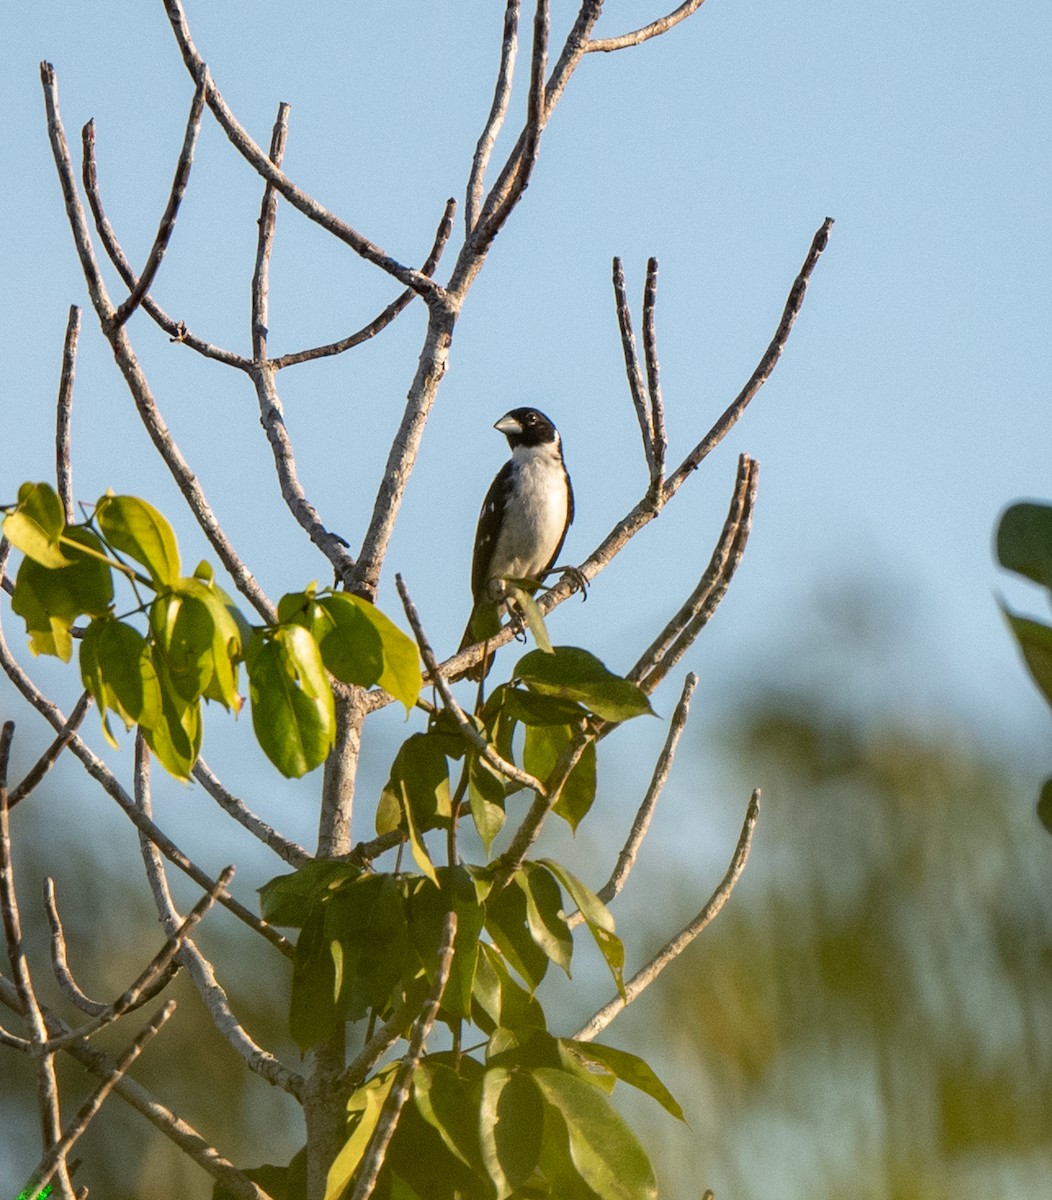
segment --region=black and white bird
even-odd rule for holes
[[[461,645],[461,650],[496,632],[505,600],[507,579],[541,581],[554,564],[574,516],[574,495],[563,457],[560,435],[549,417],[532,407],[511,409],[493,427],[505,435],[512,453],[491,484],[480,512],[474,547],[471,582],[474,605]],[[487,673],[489,665],[485,658],[466,675],[479,680]]]

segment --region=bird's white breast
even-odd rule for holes
[[[567,524],[568,497],[565,474],[557,444],[545,444],[540,446],[516,447],[512,455],[514,465],[513,490],[505,509],[505,517],[491,562],[490,579],[504,577],[535,577],[547,567],[563,536]]]

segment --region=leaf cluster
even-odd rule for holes
[[[130,729],[137,725],[158,760],[178,779],[188,778],[201,748],[203,701],[213,701],[236,714],[241,709],[240,668],[246,668],[253,727],[262,750],[285,777],[299,776],[322,764],[336,738],[333,681],[384,689],[410,708],[421,687],[416,644],[373,605],[355,595],[314,587],[281,598],[275,624],[252,626],[217,582],[207,561],[184,576],[176,537],[167,519],[144,499],[106,493],[82,524],[68,524],[59,495],[46,483],[24,483],[3,521],[3,534],[24,556],[15,579],[11,607],[25,621],[31,651],[70,661],[77,638],[82,681],[98,705],[106,739],[116,746],[110,714]],[[120,581],[132,592],[125,610],[119,613],[116,601]]]

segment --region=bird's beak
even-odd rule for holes
[[[494,428],[506,436],[511,435],[520,434],[524,431],[520,422],[508,413],[494,424]]]

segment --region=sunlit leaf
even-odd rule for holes
[[[65,528],[65,514],[62,502],[50,484],[25,482],[19,487],[17,507],[7,514],[3,522],[3,532],[9,542],[31,560],[46,568],[55,569],[67,566],[69,561],[58,542]]]
[[[509,582],[508,589],[522,615],[539,651],[553,655],[554,651],[540,609],[529,590]]]
[[[180,576],[180,561],[175,535],[167,519],[149,503],[137,497],[108,495],[100,499],[96,507],[95,518],[105,539],[114,549],[127,555],[146,568],[155,585],[159,587],[171,586]]]
[[[546,955],[569,975],[573,949],[573,939],[565,919],[562,893],[552,874],[538,863],[526,862],[510,886],[518,885],[525,895],[528,927],[534,941]]]
[[[500,1200],[512,1195],[524,1186],[536,1169],[540,1156],[543,1131],[543,1104],[541,1095],[531,1076],[525,1072],[496,1067],[488,1069],[483,1077],[479,1115],[479,1131],[483,1162]]]
[[[597,755],[594,741],[587,741],[583,747],[578,758],[564,784],[554,807],[556,814],[566,820],[574,831],[591,808],[595,798],[597,783]],[[550,725],[527,725],[523,753],[523,767],[540,780],[547,780],[574,736],[572,729],[566,726]]]
[[[299,625],[279,626],[247,659],[253,725],[258,741],[272,763],[287,777],[298,777],[320,765],[329,753],[335,737],[335,706],[331,688],[317,644],[309,631]]]
[[[539,859],[538,864],[549,869],[569,895],[580,911],[593,938],[609,968],[620,993],[624,997],[623,969],[624,965],[624,946],[614,932],[615,923],[608,909],[596,895],[562,865],[552,859]]]
[[[516,666],[515,673],[530,690],[579,702],[604,720],[619,721],[654,712],[644,692],[634,683],[610,672],[599,659],[587,651],[574,647],[558,646],[552,655],[535,650],[524,656]]]
[[[473,1169],[481,1166],[478,1132],[478,1078],[465,1078],[450,1066],[436,1060],[436,1056],[430,1056],[414,1071],[413,1088],[413,1101],[422,1118],[438,1133],[446,1147],[461,1163]],[[474,1059],[461,1057],[461,1067],[473,1065]]]
[[[398,1064],[391,1064],[354,1092],[348,1103],[348,1112],[352,1128],[350,1136],[335,1158],[328,1174],[324,1200],[339,1200],[351,1182],[358,1166],[365,1154],[378,1122],[385,1101],[393,1085]]]
[[[552,1068],[539,1068],[530,1072],[545,1100],[559,1112],[566,1124],[572,1161],[583,1181],[604,1200],[655,1200],[658,1191],[652,1167],[645,1153],[629,1127],[602,1093],[573,1074]]]
[[[448,765],[445,754],[447,740],[444,736],[428,732],[412,734],[400,747],[392,764],[390,777],[384,790],[397,798],[404,796],[412,810],[414,824],[419,832],[448,825],[451,813]]]
[[[329,619],[323,633],[315,629],[327,667],[338,679],[368,687],[378,684],[408,709],[415,704],[421,685],[421,664],[416,644],[376,606],[357,596],[344,592],[336,592],[318,598],[317,605]]]
[[[160,710],[160,693],[154,685],[156,677],[148,665],[144,679],[144,661],[148,663],[147,641],[133,626],[110,617],[94,619],[88,626],[80,643],[79,660],[82,681],[95,700],[102,718],[104,731],[111,744],[116,745],[106,719],[107,710],[115,712],[128,730],[139,720],[148,725],[156,723]]]
[[[499,1027],[515,1030],[524,1029],[546,1029],[546,1020],[543,1008],[533,995],[514,980],[499,951],[483,941],[480,945],[473,990],[472,1020],[487,1034],[491,1034]]]
[[[547,970],[549,958],[533,938],[527,922],[527,904],[525,892],[514,881],[486,901],[486,928],[509,965],[516,971],[532,991],[541,983]]]
[[[568,1058],[609,1070],[620,1080],[642,1091],[653,1098],[672,1115],[682,1121],[686,1120],[681,1107],[652,1069],[643,1059],[631,1053],[595,1042],[582,1042],[569,1039],[558,1039],[558,1043]]]
[[[85,555],[79,556],[71,546],[65,567],[49,568],[26,556],[19,567],[12,597],[12,610],[25,621],[31,651],[35,654],[50,654],[68,662],[72,655],[71,627],[81,615],[102,616],[107,612],[113,597],[110,569],[98,559]],[[102,548],[98,538],[88,530],[73,526],[67,532],[68,541],[96,550]]]
[[[505,778],[487,763],[477,751],[471,750],[468,768],[468,794],[470,810],[475,827],[488,854],[492,843],[505,824]]]
[[[202,726],[199,701],[188,703],[179,695],[168,676],[165,666],[155,652],[151,657],[141,660],[144,688],[151,691],[156,688],[159,695],[159,701],[148,725],[140,718],[140,724],[145,740],[164,767],[176,778],[186,782],[199,754],[202,736]]]

